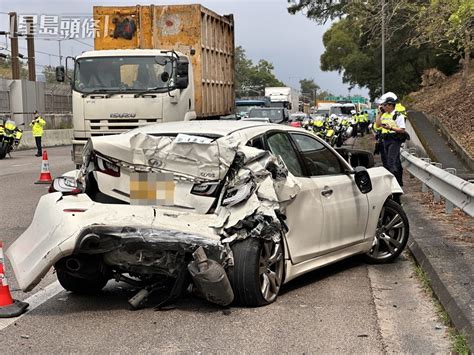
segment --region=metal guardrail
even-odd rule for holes
[[[455,205],[470,216],[474,216],[474,184],[469,181],[464,180],[456,176],[456,170],[452,168],[443,169],[440,163],[431,162],[429,158],[418,158],[408,150],[402,150],[401,155],[402,163],[405,169],[412,175],[423,183],[422,191],[427,192],[430,188],[433,192],[435,201],[440,201],[442,195],[446,201],[446,212],[451,213]]]

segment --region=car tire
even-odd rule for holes
[[[101,275],[97,277],[91,279],[74,276],[62,269],[56,269],[57,278],[59,282],[64,289],[78,294],[89,295],[95,294],[104,288],[108,281],[105,277]]]
[[[409,222],[405,212],[399,204],[389,198],[385,203],[380,214],[373,243],[370,250],[365,255],[366,262],[374,264],[389,263],[395,260],[403,251],[407,244],[409,236]]]
[[[236,242],[231,246],[234,260],[234,266],[230,268],[229,277],[235,296],[234,301],[242,306],[255,307],[263,306],[271,303],[275,301],[278,295],[283,282],[284,272],[284,249],[282,240],[277,243],[270,241],[249,237],[247,239],[241,240]]]

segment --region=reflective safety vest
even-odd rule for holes
[[[322,120],[314,120],[313,123],[314,126],[319,127],[323,127],[324,123],[324,121]]]
[[[363,114],[364,122],[369,122],[369,117],[368,113],[364,113],[366,114]]]
[[[395,111],[400,113],[404,115],[406,115],[406,109],[401,103],[397,103],[395,106]]]
[[[30,125],[32,128],[32,133],[34,137],[42,137],[43,133],[43,127],[46,123],[44,119],[40,116],[37,117],[39,118],[34,119],[30,124]]]
[[[388,112],[383,113],[381,117],[381,121],[382,125],[386,125],[392,127],[398,128],[395,119],[398,117],[395,115],[400,114],[395,111],[395,110],[391,112],[393,113],[386,113]],[[396,133],[393,131],[382,127],[378,127],[381,129],[381,133],[384,135],[385,134],[391,134]]]

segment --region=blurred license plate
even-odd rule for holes
[[[145,172],[141,173],[132,173],[130,176],[130,205],[173,205],[174,203],[175,184],[173,174],[169,173],[156,173]]]

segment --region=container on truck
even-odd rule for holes
[[[93,10],[94,18],[98,25],[94,41],[94,50],[86,52],[73,59],[74,68],[71,80],[73,112],[73,159],[77,165],[82,163],[81,150],[89,137],[115,134],[152,123],[160,122],[218,118],[234,112],[234,24],[232,15],[220,16],[202,5],[188,5],[105,7],[95,6]],[[61,78],[67,70],[60,67],[57,71],[57,79]]]

